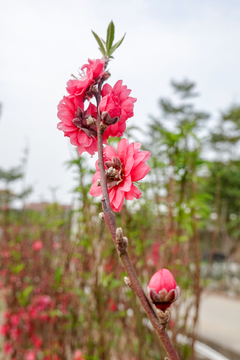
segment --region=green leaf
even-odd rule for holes
[[[106,55],[106,52],[103,44],[101,40],[98,36],[93,30],[92,32],[99,46],[99,48],[102,54],[105,55]]]
[[[184,242],[188,241],[189,237],[185,235],[181,235],[183,236],[179,236],[178,240],[180,241],[178,242]]]
[[[116,49],[120,46],[123,41],[125,37],[126,33],[125,33],[121,40],[114,44],[111,48],[108,55],[111,56]]]
[[[107,31],[107,35],[106,46],[107,54],[109,54],[110,49],[111,49],[114,38],[115,29],[113,21],[111,21],[108,27]]]
[[[22,263],[19,264],[14,266],[15,265],[10,264],[9,267],[12,272],[16,274],[20,273],[23,269],[23,268],[26,266]]]
[[[53,309],[55,310],[50,311],[49,315],[51,316],[49,317],[55,317],[55,316],[59,317],[63,317],[64,315],[64,313],[58,309]]]
[[[21,306],[25,306],[28,303],[29,297],[34,288],[34,287],[35,286],[31,285],[26,288],[19,294],[18,294],[17,298],[18,296],[18,301]]]
[[[30,294],[34,288],[34,286],[33,285],[29,285],[26,289],[24,289],[23,293],[22,291],[22,295],[24,298],[28,298]]]
[[[58,267],[55,272],[55,281],[59,284],[61,282],[62,276],[62,267]]]

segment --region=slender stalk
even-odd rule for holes
[[[158,319],[147,298],[139,282],[126,249],[120,253],[120,257],[124,266],[130,281],[131,287],[139,299],[146,312],[164,347],[170,359],[171,360],[180,360],[170,340],[165,327],[159,323]],[[102,197],[102,206],[104,214],[104,219],[110,232],[115,245],[118,252],[119,252],[118,245],[116,239],[116,223],[115,216],[111,208],[110,204],[108,191],[104,165],[103,154],[103,134],[105,129],[105,125],[101,123],[101,117],[99,109],[100,96],[101,90],[101,84],[99,84],[98,89],[98,96],[96,97],[98,110],[97,122],[98,142],[98,164],[100,172],[101,179]]]
[[[196,326],[198,321],[201,291],[200,282],[200,261],[199,240],[199,236],[197,222],[198,224],[195,208],[194,206],[192,209],[192,217],[193,221],[192,225],[193,229],[193,243],[195,262],[194,284],[195,304],[195,310],[196,308],[195,315],[193,321],[192,345],[192,360],[195,357],[194,346],[196,339]],[[191,188],[192,198],[195,202],[196,194],[196,188],[194,180],[195,173],[194,164],[194,160],[192,161],[191,170]]]

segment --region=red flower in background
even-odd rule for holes
[[[4,324],[1,326],[0,333],[3,335],[7,335],[9,332],[11,328],[9,324]]]
[[[35,348],[39,349],[40,348],[42,344],[42,340],[39,336],[35,335],[33,335],[31,339],[32,342]]]
[[[25,360],[35,360],[36,358],[36,356],[35,351],[31,350],[30,350],[26,353]]]
[[[43,358],[43,360],[61,360],[57,354],[52,354],[54,355],[48,355]]]
[[[180,290],[171,272],[167,269],[160,269],[154,274],[150,280],[147,291],[149,298],[152,302],[158,309],[165,310],[171,305],[171,303],[177,300],[180,294]]]
[[[133,143],[129,144],[128,140],[122,139],[119,143],[116,152],[113,146],[106,146],[104,149],[104,160],[105,170],[109,192],[110,203],[114,212],[121,211],[123,205],[124,199],[131,200],[135,198],[139,199],[141,196],[141,192],[133,183],[144,178],[150,170],[149,166],[145,164],[150,155],[150,151],[139,151],[142,143]],[[93,178],[93,184],[90,190],[90,194],[95,197],[102,195],[102,190],[100,185],[99,187],[100,171],[96,161],[96,172]]]
[[[73,360],[85,360],[85,359],[81,351],[78,349],[79,350],[75,350],[77,351],[75,352]]]
[[[39,241],[35,241],[32,246],[33,250],[38,251],[42,249],[43,245],[42,241],[38,240]]]
[[[113,299],[111,297],[109,300],[108,298],[107,304],[108,302],[108,306],[111,312],[115,312],[117,309],[117,305]]]
[[[108,83],[104,85],[101,93],[102,97],[99,107],[102,114],[104,111],[108,112],[111,118],[120,117],[120,120],[115,124],[108,127],[105,131],[104,135],[104,139],[106,139],[110,136],[117,137],[122,136],[126,128],[126,120],[134,115],[133,110],[133,105],[138,99],[128,96],[132,91],[126,88],[128,87],[122,84],[122,80],[120,80],[114,85],[113,89]]]
[[[11,344],[9,343],[11,342],[5,342],[3,348],[4,352],[7,354],[11,354],[13,352],[13,348]]]

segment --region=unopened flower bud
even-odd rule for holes
[[[98,90],[97,86],[92,86],[91,91],[93,95],[97,95],[98,94]]]
[[[99,216],[100,220],[104,221],[104,213],[102,212],[98,214],[100,215]]]
[[[124,281],[126,285],[128,285],[131,289],[131,283],[129,278],[128,277],[124,277]]]
[[[155,273],[150,280],[147,290],[147,293],[150,300],[159,310],[165,311],[171,304],[177,300],[180,294],[180,290],[171,272],[167,269],[161,269]]]
[[[117,123],[120,119],[120,117],[116,117],[118,116],[111,118],[108,112],[106,111],[104,111],[101,116],[101,118],[102,122],[106,125],[112,125]]]
[[[104,81],[109,80],[107,79],[111,76],[110,72],[106,71],[105,72],[102,78]]]
[[[106,123],[110,118],[111,120],[111,118],[108,112],[107,111],[104,111],[103,113],[102,111],[101,118],[102,121],[105,125]]]

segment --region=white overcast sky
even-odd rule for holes
[[[58,187],[57,198],[61,203],[69,203],[71,199],[69,191],[73,186],[73,176],[62,164],[70,158],[72,150],[68,138],[64,138],[62,133],[56,129],[57,122],[56,107],[64,94],[67,80],[90,58],[100,58],[98,47],[91,33],[91,28],[101,36],[105,36],[107,26],[112,19],[115,23],[117,40],[126,32],[126,38],[115,54],[115,60],[110,63],[110,71],[112,75],[108,82],[112,85],[120,78],[132,91],[132,95],[138,99],[135,105],[135,116],[129,122],[143,127],[148,121],[148,114],[158,115],[157,101],[160,97],[172,95],[169,85],[170,79],[181,80],[185,78],[196,81],[201,96],[197,101],[198,108],[211,112],[216,119],[220,110],[224,109],[234,102],[240,102],[240,45],[240,0],[123,0],[119,1],[109,0],[2,0],[0,16],[0,101],[3,107],[0,122],[0,167],[6,169],[18,164],[24,147],[28,144],[30,151],[26,183],[33,185],[35,190],[30,200],[38,201],[51,199],[50,187]]]

